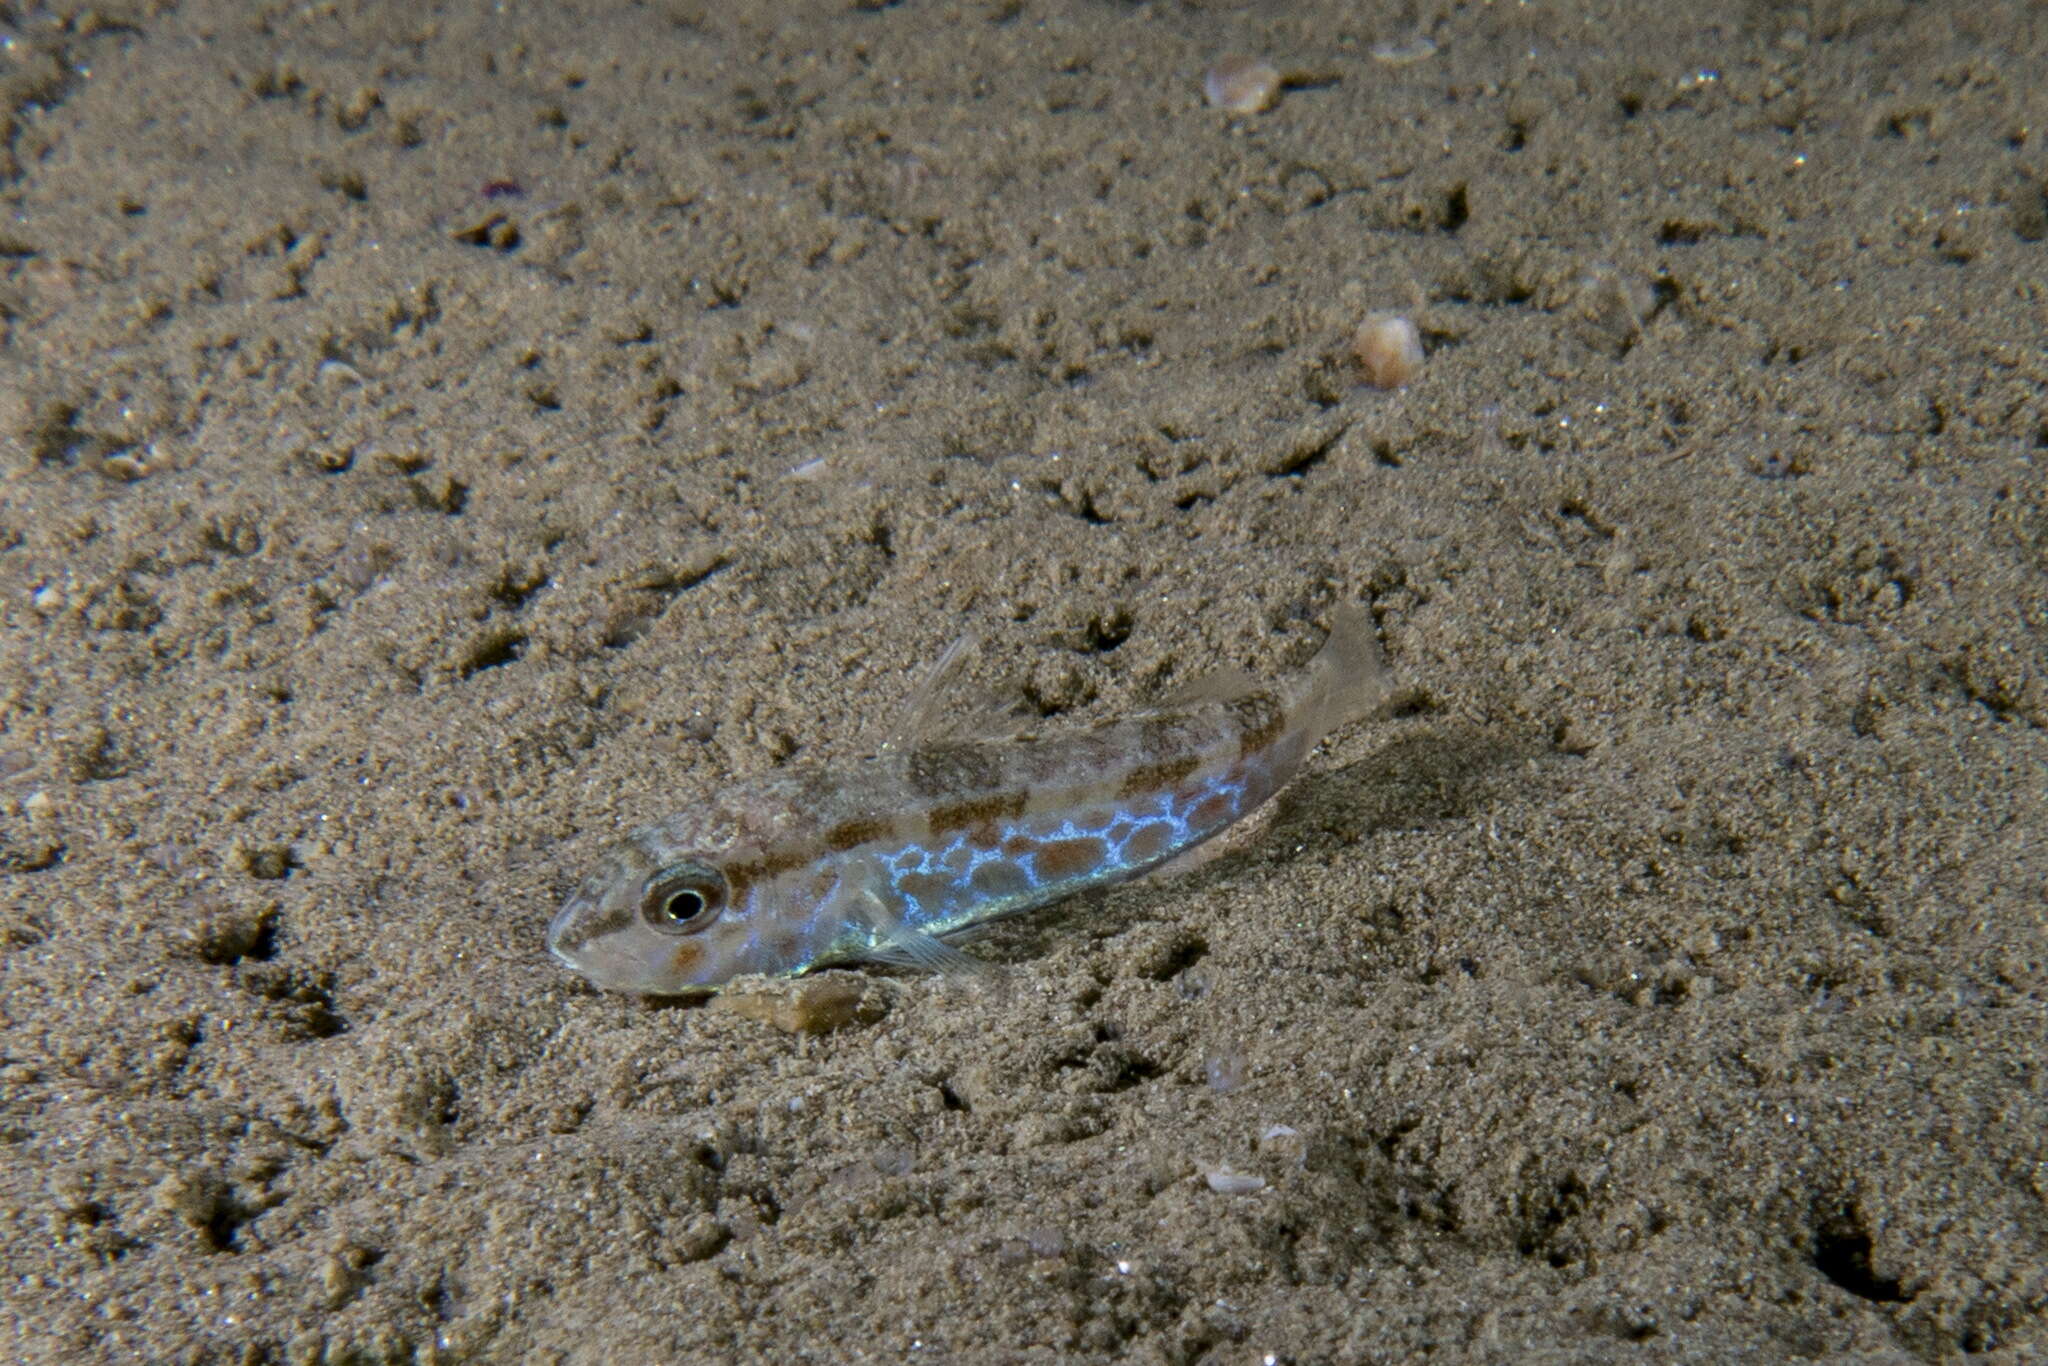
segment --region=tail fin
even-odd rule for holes
[[[1330,610],[1330,633],[1324,645],[1308,666],[1306,684],[1300,705],[1301,727],[1310,746],[1337,729],[1372,712],[1393,692],[1394,682],[1378,640],[1370,611],[1356,604],[1341,603]]]

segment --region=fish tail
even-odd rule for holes
[[[1361,605],[1342,603],[1331,609],[1329,638],[1308,666],[1305,685],[1298,706],[1299,723],[1309,748],[1335,730],[1372,712],[1393,692],[1394,681],[1381,648],[1370,611]]]

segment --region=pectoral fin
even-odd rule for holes
[[[987,965],[905,922],[886,893],[886,883],[872,867],[849,873],[839,895],[845,918],[867,930],[877,945],[865,955],[872,961],[915,967],[954,978],[986,979],[990,970]]]

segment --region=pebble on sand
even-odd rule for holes
[[[799,979],[746,979],[713,998],[713,1007],[765,1023],[789,1033],[819,1034],[858,1024],[873,1024],[887,1012],[887,1000],[861,975],[849,973],[826,973]]]
[[[1351,343],[1351,352],[1368,382],[1381,389],[1403,388],[1419,374],[1424,358],[1418,328],[1408,317],[1389,313],[1377,313],[1369,316],[1361,323]]]
[[[1264,60],[1240,54],[1230,54],[1220,58],[1209,68],[1204,81],[1205,96],[1211,106],[1236,114],[1258,113],[1270,108],[1277,102],[1283,78],[1280,70]]]

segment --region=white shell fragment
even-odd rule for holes
[[[1207,101],[1211,106],[1236,114],[1261,113],[1277,103],[1282,82],[1282,73],[1271,64],[1261,59],[1239,54],[1229,54],[1218,59],[1205,74],[1204,90]]]
[[[1351,352],[1368,382],[1381,389],[1403,388],[1419,374],[1424,360],[1419,331],[1414,323],[1403,315],[1375,312],[1362,322],[1353,338]]]
[[[1418,32],[1402,40],[1387,40],[1374,44],[1369,53],[1375,60],[1388,65],[1399,66],[1424,60],[1434,55],[1438,49],[1434,40]]]
[[[1204,1179],[1211,1190],[1221,1194],[1249,1194],[1263,1189],[1267,1184],[1264,1178],[1252,1173],[1241,1172],[1221,1163],[1203,1172]]]

